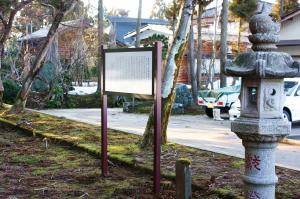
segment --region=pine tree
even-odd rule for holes
[[[165,18],[167,18],[170,22],[171,27],[172,25],[173,34],[175,34],[175,31],[177,22],[177,18],[179,15],[180,8],[183,2],[183,0],[173,0],[172,3],[171,3],[166,7],[165,12]]]
[[[257,9],[257,1],[255,0],[232,0],[229,6],[229,9],[231,13],[231,16],[235,18],[239,23],[238,42],[237,41],[238,48],[237,53],[241,52],[240,51],[241,32],[243,31],[243,25],[244,23],[249,21],[252,15],[254,15],[254,14]]]

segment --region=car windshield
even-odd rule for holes
[[[286,96],[290,96],[296,88],[298,83],[299,82],[293,81],[285,81],[284,84],[284,89]]]

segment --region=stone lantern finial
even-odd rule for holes
[[[272,18],[268,15],[264,13],[260,13],[255,15],[250,19],[249,27],[252,34],[253,35],[249,35],[249,39],[252,44],[253,44],[252,49],[255,51],[272,51],[277,48],[275,44],[279,42],[279,38],[280,24],[277,23],[272,21]]]
[[[280,25],[272,20],[272,19],[268,14],[264,13],[258,13],[252,17],[251,17],[249,25],[252,34],[248,36],[250,41],[253,45],[252,46],[253,51],[246,52],[239,55],[237,57],[234,61],[228,60],[225,66],[224,71],[226,75],[231,76],[236,76],[258,78],[280,78],[295,77],[300,76],[300,62],[294,61],[290,55],[286,53],[282,52],[276,52],[275,50],[277,49],[276,45],[279,41],[279,37]]]

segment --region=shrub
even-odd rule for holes
[[[52,92],[52,94],[50,98],[47,102],[46,108],[61,108],[63,103],[64,98],[63,96],[64,92],[62,86],[60,84],[56,84],[53,89]]]
[[[3,99],[4,103],[13,104],[15,101],[16,97],[18,93],[21,88],[21,85],[17,82],[13,80],[8,79],[3,81],[4,90]]]

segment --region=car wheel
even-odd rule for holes
[[[283,119],[288,121],[292,122],[291,119],[291,115],[290,114],[287,110],[283,110]]]
[[[211,108],[206,108],[205,111],[206,115],[211,118],[213,118],[213,109]]]

